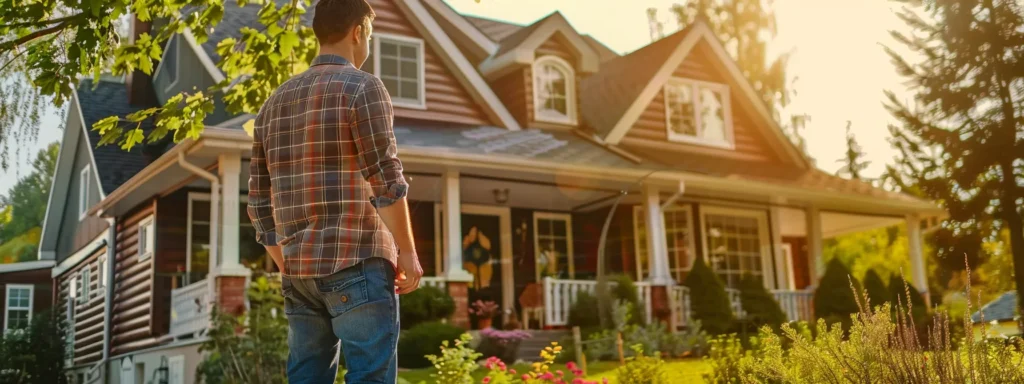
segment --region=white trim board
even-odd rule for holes
[[[55,263],[53,260],[33,260],[35,261],[30,261],[5,264],[0,264],[0,274],[26,271],[38,269],[45,269],[52,268]]]
[[[107,245],[107,239],[108,233],[111,229],[107,228],[96,237],[88,244],[77,251],[54,267],[51,273],[51,277],[56,277],[73,268],[91,254],[102,246]]]
[[[505,73],[511,67],[517,64],[524,65],[531,65],[536,59],[536,49],[558,32],[562,35],[579,55],[578,67],[581,72],[588,73],[596,73],[599,69],[600,60],[597,53],[568,22],[561,13],[557,11],[539,21],[540,25],[536,26],[526,39],[513,48],[497,56],[492,55],[479,65],[480,72],[486,77],[492,79]]]
[[[499,45],[484,34],[460,14],[459,14],[440,0],[424,0],[424,3],[431,7],[438,14],[454,27],[467,36],[468,40],[475,44],[477,49],[485,53],[485,56],[490,56],[499,49]]]

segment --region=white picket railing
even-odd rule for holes
[[[429,276],[425,276],[420,278],[420,286],[428,286],[437,288],[446,291],[446,281],[443,277]]]
[[[738,289],[730,288],[725,288],[726,291],[729,298],[730,304],[731,309],[736,318],[744,318],[746,314],[742,307],[741,297],[741,293]]]
[[[638,296],[641,301],[645,307],[644,309],[645,317],[645,322],[650,323],[652,319],[652,291],[650,283],[646,282],[637,282],[635,284],[637,291]]]
[[[593,294],[597,286],[597,282],[592,280],[569,280],[546,277],[543,282],[544,316],[545,326],[564,326],[568,324],[568,317],[572,306],[576,301],[578,294],[584,292]],[[650,321],[652,315],[651,284],[644,282],[636,283],[637,293],[644,306],[646,321]]]
[[[204,280],[171,291],[171,317],[169,333],[172,337],[177,337],[197,334],[208,329],[210,322],[210,295],[208,282]]]
[[[684,286],[674,286],[670,288],[670,295],[672,314],[672,323],[676,329],[682,328],[690,325],[690,316],[691,314],[689,288]]]
[[[775,299],[786,314],[789,321],[813,321],[813,291],[775,290],[772,291]]]

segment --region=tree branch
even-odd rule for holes
[[[66,20],[54,26],[36,31],[15,40],[0,43],[0,52],[5,52],[35,39],[41,37],[56,33],[61,31],[71,24],[71,20]]]
[[[50,25],[63,22],[80,18],[86,16],[85,12],[72,15],[53,19],[35,21],[27,22],[15,23],[0,25],[0,28],[14,28],[35,26],[37,27]]]

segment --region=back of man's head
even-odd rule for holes
[[[312,27],[315,35],[321,46],[334,43],[346,37],[353,28],[361,25],[363,33],[368,33],[375,14],[367,0],[321,0],[316,4]]]

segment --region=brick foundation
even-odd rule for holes
[[[218,276],[216,279],[216,305],[220,311],[237,315],[243,313],[245,309],[246,289],[247,278],[242,276]]]
[[[464,282],[448,282],[448,293],[453,298],[455,305],[455,309],[451,321],[453,325],[467,329],[470,328],[469,306],[468,299],[468,283]]]

